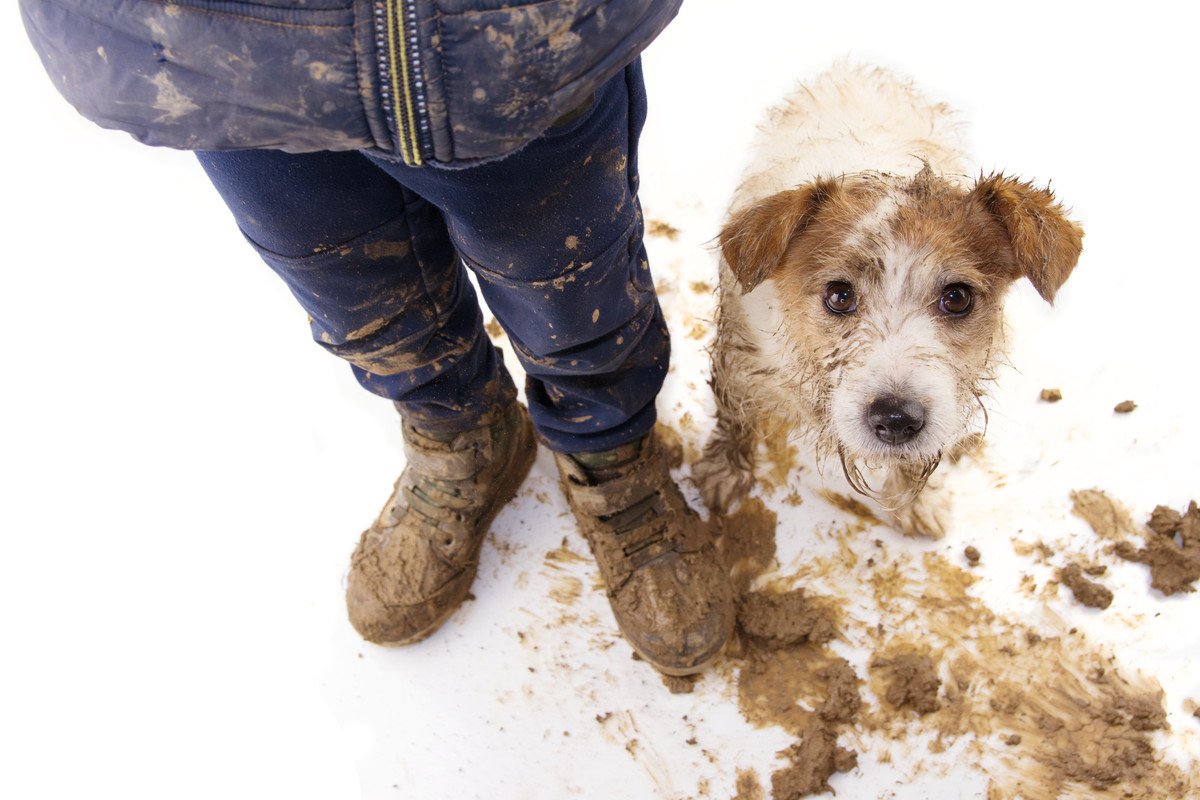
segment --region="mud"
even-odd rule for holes
[[[1120,414],[1126,414],[1130,413],[1136,409],[1136,403],[1131,400],[1125,400],[1114,406],[1114,412]]]
[[[803,589],[796,589],[785,593],[763,592],[751,592],[743,596],[739,602],[737,616],[739,628],[746,637],[767,648],[774,649],[802,644],[806,642],[823,643],[830,641],[835,635],[834,622],[830,608],[809,598]]]
[[[839,658],[827,666],[817,671],[817,677],[826,682],[826,698],[817,710],[818,717],[828,722],[852,722],[857,718],[862,706],[858,677],[848,662]]]
[[[853,498],[834,492],[826,490],[819,490],[820,496],[836,508],[857,518],[860,522],[870,525],[883,525],[884,523],[875,515],[871,509],[861,502]]]
[[[665,221],[656,219],[648,219],[646,226],[646,233],[651,236],[658,236],[666,238],[671,241],[676,241],[681,231]]]
[[[730,800],[765,800],[762,787],[756,771],[752,769],[738,769],[736,780],[736,793]]]
[[[655,432],[659,442],[665,453],[668,466],[672,469],[679,469],[684,463],[684,444],[680,433],[672,427],[662,422],[658,422],[655,427]]]
[[[1073,513],[1085,520],[1097,535],[1111,541],[1123,541],[1126,533],[1134,531],[1135,527],[1127,511],[1101,491],[1094,489],[1072,491]]]
[[[1060,572],[1060,578],[1063,584],[1071,591],[1078,602],[1085,606],[1100,609],[1106,609],[1111,605],[1113,598],[1113,592],[1105,587],[1088,579],[1084,574],[1084,570],[1079,564],[1071,563]]]
[[[1144,564],[1150,568],[1151,587],[1167,595],[1196,591],[1194,584],[1200,579],[1200,510],[1194,500],[1182,514],[1163,506],[1156,507],[1144,529],[1139,530],[1125,509],[1098,489],[1073,492],[1074,513],[1083,518],[1100,537],[1115,542],[1111,552],[1123,559]],[[1143,539],[1140,547],[1134,536]]]
[[[977,574],[935,552],[919,554],[875,540],[864,514],[852,505],[842,508],[835,497],[828,499],[853,518],[840,529],[810,533],[829,544],[823,555],[810,557],[788,578],[763,574],[775,564],[774,514],[756,499],[722,524],[721,556],[739,574],[739,638],[731,648],[740,712],[755,727],[778,727],[796,739],[781,755],[789,764],[771,775],[771,799],[790,800],[839,788],[836,772],[855,767],[856,751],[870,751],[873,760],[890,761],[890,742],[905,749],[923,741],[933,754],[953,748],[989,777],[989,800],[1047,800],[1104,795],[1131,800],[1200,797],[1197,776],[1182,771],[1155,750],[1154,732],[1166,727],[1162,690],[1152,679],[1122,670],[1114,655],[1097,647],[1047,609],[1016,619],[997,615],[972,593]],[[1200,518],[1157,510],[1153,529],[1140,530],[1121,506],[1099,491],[1075,492],[1075,509],[1112,548],[1139,535],[1181,547],[1200,531]],[[870,693],[861,692],[862,678],[828,643],[867,655]],[[1063,571],[1083,580],[1104,573],[1103,565],[1081,560]],[[951,767],[932,759],[918,769],[937,772]],[[747,781],[737,797],[753,798],[757,781]],[[785,590],[798,580],[805,588]]]
[[[928,655],[916,653],[901,653],[888,658],[875,657],[870,664],[872,671],[881,673],[886,687],[884,698],[895,709],[910,708],[922,715],[937,711],[940,707],[938,692],[941,682],[932,658]]]
[[[699,676],[672,676],[661,674],[660,675],[664,685],[671,694],[689,694],[693,692]]]
[[[777,566],[775,533],[778,517],[758,498],[751,497],[744,499],[734,514],[715,519],[718,551],[723,563],[729,571],[736,591],[739,595],[745,592],[753,581],[764,572]]]
[[[1045,402],[1054,403],[1062,400],[1062,393],[1060,389],[1054,388],[1052,389],[1042,389],[1040,395],[1040,399]]]
[[[812,794],[833,791],[827,779],[835,772],[846,772],[857,766],[857,754],[837,745],[837,733],[824,723],[815,723],[805,730],[799,741],[778,754],[789,760],[791,765],[773,773],[771,779],[773,800],[797,800]]]
[[[981,555],[978,549],[973,546],[967,546],[964,550],[964,555],[966,559],[971,566],[977,565],[981,559]]]

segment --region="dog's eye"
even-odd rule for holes
[[[965,316],[971,309],[973,305],[973,293],[971,288],[964,284],[956,283],[948,285],[944,288],[939,301],[939,307],[942,312],[948,315],[958,317]]]
[[[824,300],[826,308],[833,313],[841,315],[849,314],[855,311],[857,307],[857,298],[853,288],[849,283],[838,281],[827,284],[825,291]]]

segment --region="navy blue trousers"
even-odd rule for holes
[[[627,443],[649,432],[655,422],[655,398],[668,371],[669,341],[643,245],[643,220],[637,197],[637,144],[647,109],[639,61],[599,89],[591,107],[576,119],[552,129],[504,160],[462,170],[412,168],[356,152],[295,154],[269,150],[201,152],[198,158],[250,242],[308,312],[314,340],[349,363],[362,386],[394,401],[407,420],[431,430],[463,430],[483,424],[516,395],[514,385],[482,325],[482,313],[465,269],[471,269],[527,374],[526,397],[536,429],[546,445],[559,452],[594,452]]]

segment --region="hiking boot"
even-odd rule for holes
[[[479,551],[489,525],[500,509],[513,497],[534,462],[536,447],[528,414],[522,405],[513,401],[495,423],[474,430],[447,434],[425,433],[404,422],[403,433],[407,464],[396,483],[394,492],[374,524],[364,532],[352,556],[346,596],[349,620],[364,639],[380,644],[399,645],[414,643],[432,634],[466,599],[477,569]]]
[[[623,635],[637,653],[664,674],[676,676],[698,673],[718,656],[732,630],[734,619],[731,582],[720,565],[709,529],[689,507],[669,473],[665,454],[654,433],[636,442],[601,453],[555,454],[563,487],[580,528],[588,542],[607,587],[610,604]]]

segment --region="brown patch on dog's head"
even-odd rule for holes
[[[1048,189],[1040,189],[1027,182],[1018,181],[1000,174],[979,178],[969,197],[997,219],[1005,232],[1020,276],[1027,277],[1041,296],[1051,304],[1057,292],[1072,272],[1081,254],[1083,231],[1078,224],[1066,218],[1064,210]]]
[[[835,181],[828,179],[821,179],[812,183],[775,194],[740,212],[723,227],[719,239],[724,259],[738,280],[743,293],[748,292],[765,280],[779,267],[792,242],[811,224],[820,208],[836,190]]]

